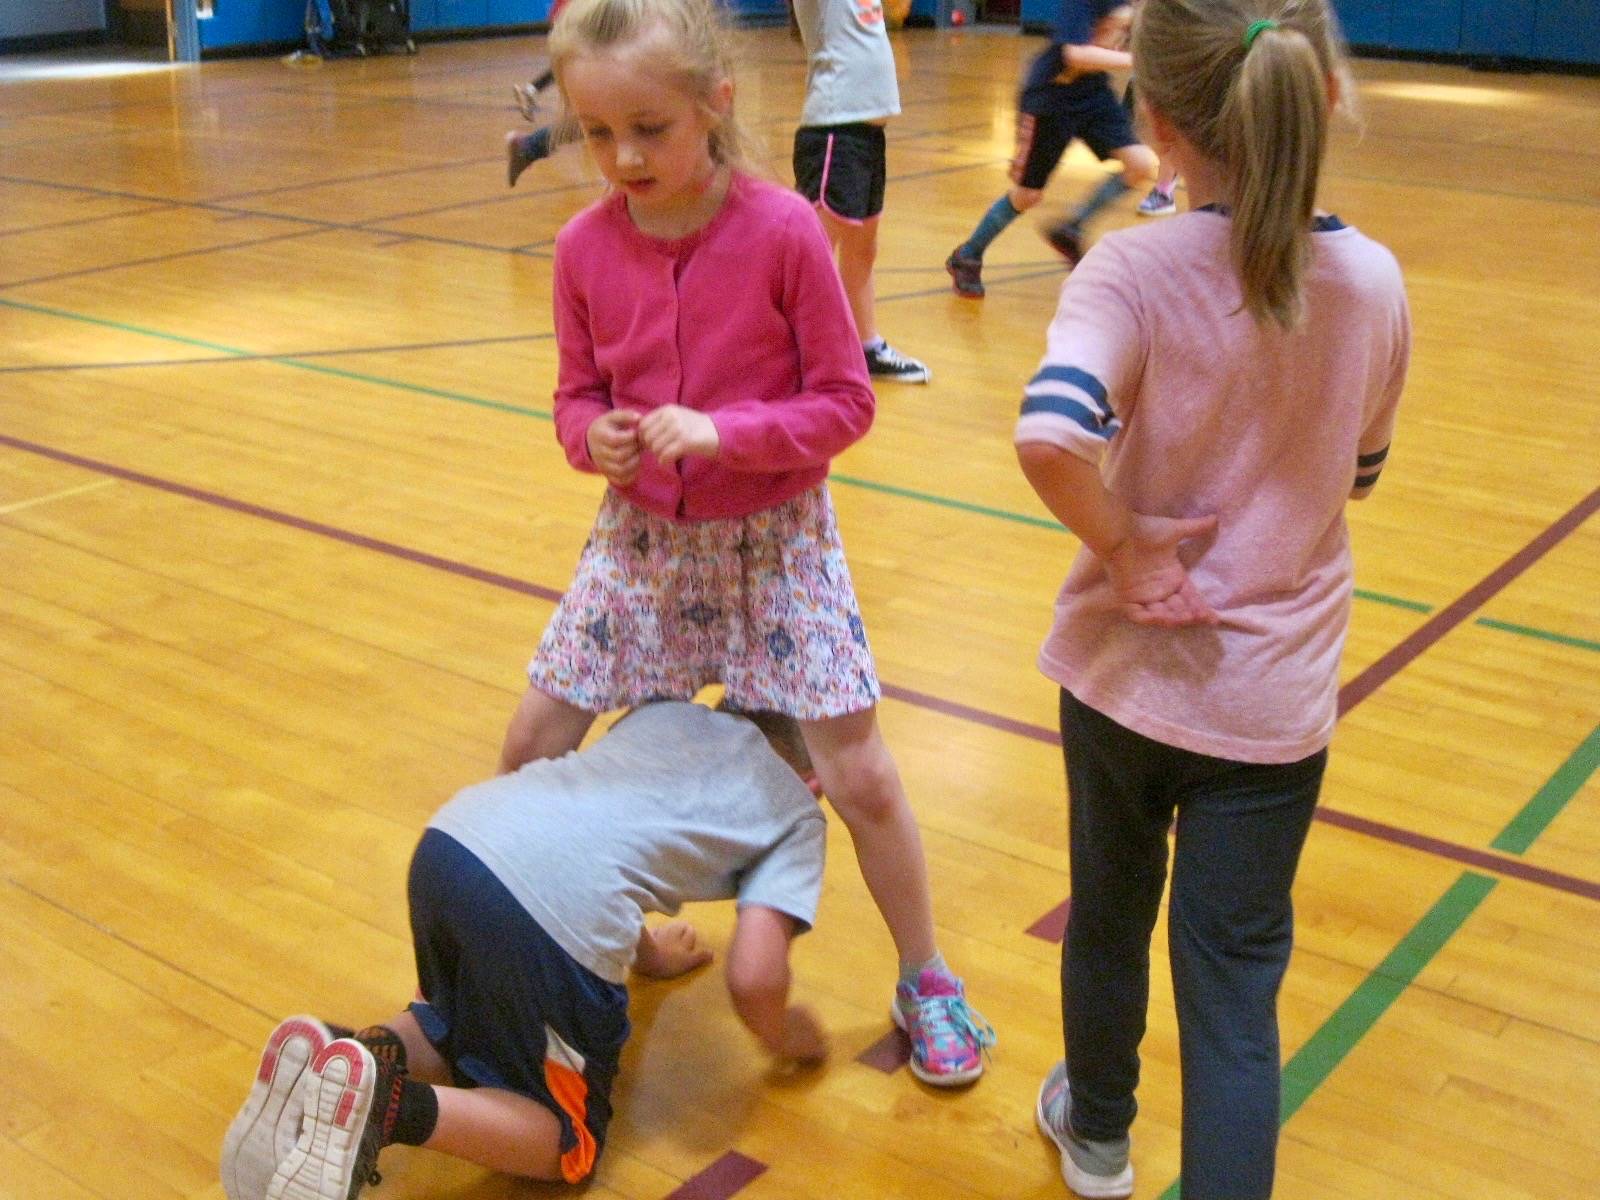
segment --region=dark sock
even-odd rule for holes
[[[1108,176],[1086,200],[1077,212],[1071,218],[1072,223],[1079,226],[1086,224],[1093,216],[1131,190],[1120,174]]]
[[[382,1025],[371,1025],[351,1035],[371,1052],[374,1059],[396,1072],[404,1073],[407,1068],[407,1054],[404,1042],[392,1028]]]
[[[521,142],[522,155],[530,162],[538,161],[551,155],[551,126],[542,126],[524,137]]]
[[[353,1028],[329,1022],[323,1022],[334,1040],[349,1038],[353,1037],[355,1032]]]
[[[432,1136],[438,1120],[439,1107],[436,1089],[431,1085],[410,1079],[403,1073],[397,1072],[392,1074],[379,1074],[380,1081],[387,1080],[388,1095],[374,1097],[373,1114],[381,1113],[382,1124],[380,1145],[402,1144],[421,1146]]]
[[[988,246],[1002,231],[1021,214],[1009,200],[1009,195],[1004,195],[989,208],[967,241],[956,250],[955,257],[980,259]]]

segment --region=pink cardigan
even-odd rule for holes
[[[831,458],[867,433],[875,408],[861,347],[825,235],[810,204],[795,192],[746,176],[735,174],[723,205],[707,225],[685,238],[667,241],[646,236],[631,222],[623,193],[608,194],[572,219],[556,238],[554,303],[560,367],[554,407],[558,436],[573,467],[594,472],[585,437],[591,422],[613,407],[645,411],[677,403],[710,414],[720,435],[717,458],[687,458],[669,468],[645,453],[638,478],[620,494],[646,510],[672,520],[735,518],[775,506],[824,480]]]

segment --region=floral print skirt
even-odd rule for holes
[[[587,711],[600,712],[656,699],[688,699],[707,684],[724,683],[729,704],[748,709],[768,709],[811,721],[874,707],[881,693],[826,485],[820,485],[779,505],[741,518],[680,523],[656,516],[608,490],[570,586],[547,627],[527,672],[534,687]]]

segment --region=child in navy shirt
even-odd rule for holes
[[[1113,93],[1107,71],[1131,68],[1131,58],[1125,48],[1132,8],[1121,0],[1061,0],[1057,24],[1048,47],[1034,59],[1024,80],[1019,100],[1016,153],[1009,171],[1013,186],[992,205],[969,237],[946,260],[956,293],[969,298],[983,297],[982,256],[989,244],[1017,217],[1040,202],[1045,185],[1074,137],[1083,140],[1101,160],[1117,159],[1123,172],[1108,177],[1071,216],[1049,229],[1046,239],[1073,266],[1082,256],[1084,227],[1095,214],[1131,189],[1149,182],[1156,175],[1157,157],[1134,133],[1130,114]]]

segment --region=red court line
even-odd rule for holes
[[[299,530],[555,603],[563,593],[551,588],[283,512],[2,434],[0,444],[231,511],[268,520]],[[1462,846],[1394,826],[1319,806],[1315,819],[1382,840],[1439,855],[1444,858],[1490,869],[1583,897],[1600,898],[1600,884],[1541,868],[1477,848]],[[1060,746],[1057,731],[885,682],[882,690],[887,698],[1047,744]],[[1535,542],[1546,550],[1557,541],[1543,536]],[[1553,528],[1571,524],[1571,512]],[[1510,560],[1523,560],[1526,551]],[[1525,570],[1532,558],[1518,567]]]
[[[910,1038],[896,1026],[892,1028],[855,1058],[856,1062],[887,1074],[892,1074],[909,1062],[911,1050]]]
[[[1507,586],[1580,525],[1600,507],[1600,487],[1597,487],[1542,533],[1451,604],[1434,615],[1413,633],[1342,687],[1339,694],[1339,715],[1343,715],[1367,698]]]
[[[767,1165],[736,1151],[729,1151],[707,1168],[670,1193],[666,1200],[722,1200],[735,1194],[767,1170]]]

